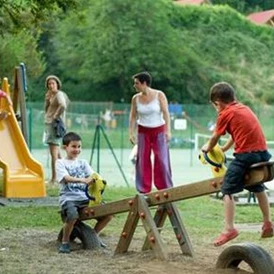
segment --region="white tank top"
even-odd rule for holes
[[[139,99],[137,95],[136,101],[137,111],[138,115],[137,124],[141,125],[141,126],[153,128],[161,126],[166,123],[165,122],[161,111],[160,104],[158,97],[159,92],[158,91],[156,96],[152,101],[147,104],[143,104],[139,102]]]

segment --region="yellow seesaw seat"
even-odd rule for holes
[[[32,157],[22,134],[14,113],[12,106],[9,105],[3,97],[0,102],[0,111],[8,113],[7,118],[0,120],[0,167],[3,171],[0,180],[1,185],[0,186],[2,196],[10,198],[36,198],[45,197],[46,193],[44,179],[44,172],[41,164]],[[8,94],[9,94],[9,87],[7,78],[3,78],[2,90]]]
[[[94,179],[94,183],[86,187],[86,194],[89,199],[90,199],[89,206],[98,205],[102,204],[103,200],[103,198],[102,196],[105,190],[107,183],[102,177],[101,175],[97,173],[92,173],[94,174],[90,177],[93,179]]]
[[[210,164],[211,170],[213,174],[214,177],[221,177],[225,175],[227,168],[225,165],[226,159],[224,152],[221,149],[219,145],[216,145],[213,149],[213,150],[207,153],[205,153],[201,152],[199,155],[199,160],[204,164]]]

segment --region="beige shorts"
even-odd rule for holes
[[[49,145],[55,145],[60,146],[62,141],[62,138],[57,138],[55,135],[55,131],[53,125],[53,123],[46,123],[45,126],[45,138],[44,143],[48,144]]]

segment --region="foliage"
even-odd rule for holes
[[[14,73],[14,68],[17,64],[17,66],[24,60],[26,66],[30,77],[39,77],[41,73],[45,68],[45,64],[40,52],[37,49],[36,39],[35,39],[30,31],[26,30],[22,30],[16,34],[8,33],[4,34],[0,46],[0,59],[2,64],[5,64],[0,67],[0,76],[7,77],[10,79],[13,79]]]
[[[118,100],[122,98],[127,101],[131,98],[132,86],[131,76],[136,72],[146,70],[150,71],[157,82],[165,83],[170,82],[175,78],[179,78],[184,67],[184,55],[182,49],[177,46],[179,42],[179,32],[173,29],[170,25],[167,11],[171,9],[168,1],[155,1],[151,0],[139,2],[127,0],[108,1],[104,0],[91,1],[87,10],[77,14],[73,14],[60,23],[55,40],[57,52],[60,60],[59,67],[65,77],[77,83],[84,82],[89,86],[88,93],[84,93],[85,99],[94,100],[98,99],[98,85],[102,85],[100,91],[109,86],[112,86],[104,96],[104,100]],[[74,22],[78,22],[77,27]]]
[[[273,76],[270,69],[274,51],[274,32],[272,28],[255,26],[238,13],[228,7],[215,6],[213,7],[200,7],[178,8],[172,19],[172,23],[176,28],[180,28],[184,34],[184,43],[190,47],[196,49],[193,55],[188,55],[191,59],[192,71],[195,75],[187,75],[186,80],[187,90],[192,100],[197,103],[203,103],[208,97],[208,89],[214,82],[223,80],[233,83],[237,90],[238,98],[246,103],[252,104],[258,100],[270,103],[274,100],[268,91],[272,90]],[[260,81],[263,77],[264,81]],[[268,93],[268,97],[264,96]]]
[[[44,81],[46,74],[57,74],[63,81],[65,90],[73,101],[112,101],[129,103],[133,92],[131,75],[144,69],[150,71],[153,77],[153,86],[166,92],[168,100],[188,104],[203,104],[208,102],[208,90],[216,81],[229,81],[235,86],[238,98],[245,103],[256,105],[258,101],[269,104],[274,103],[272,67],[271,61],[274,56],[274,29],[267,26],[258,26],[250,22],[242,15],[228,6],[186,6],[174,5],[172,1],[166,0],[155,1],[151,0],[138,2],[127,0],[108,1],[104,0],[72,1],[78,8],[62,13],[58,7],[60,1],[18,1],[11,2],[17,7],[12,9],[17,11],[29,26],[37,26],[32,24],[31,15],[40,4],[40,13],[50,20],[41,20],[42,34],[34,27],[30,27],[28,31],[24,30],[27,39],[34,34],[33,42],[23,42],[21,48],[9,29],[5,30],[9,35],[5,35],[5,45],[0,46],[0,55],[7,56],[3,73],[8,73],[18,60],[27,63],[30,87],[28,97],[32,101],[43,101]],[[236,3],[243,5],[245,9],[271,3],[266,1],[231,1],[221,1],[235,7]],[[9,2],[0,0],[0,17],[6,19],[8,15],[3,16],[3,3]],[[41,34],[38,50],[34,40]],[[63,0],[65,7],[71,8],[68,2]],[[28,55],[30,48],[33,53]],[[43,50],[43,59],[40,55]]]
[[[30,79],[38,78],[45,69],[45,63],[37,44],[37,39],[40,34],[41,24],[51,17],[54,11],[59,10],[66,11],[75,8],[78,4],[79,0],[27,0],[23,1],[19,0],[0,0],[0,33],[1,37],[0,52],[1,67],[0,68],[0,77],[7,77],[12,79],[14,67],[19,65],[21,62],[25,62]]]
[[[50,16],[53,10],[59,8],[66,11],[77,6],[78,0],[23,0],[25,1],[17,0],[0,0],[0,26],[1,34],[9,32],[13,32],[22,29],[26,27],[31,27],[33,24],[37,26],[44,20]]]
[[[153,85],[165,91],[170,101],[177,101],[185,103],[205,103],[208,99],[208,91],[211,85],[217,81],[224,80],[232,82],[238,91],[238,98],[247,103],[253,103],[258,100],[270,103],[274,101],[272,90],[271,60],[273,56],[273,29],[266,27],[259,27],[250,23],[241,15],[227,6],[207,6],[199,7],[170,5],[169,1],[150,1],[140,4],[119,0],[114,2],[97,0],[91,2],[89,6],[76,13],[69,13],[67,17],[57,23],[56,28],[52,27],[48,32],[50,52],[48,65],[56,71],[66,84],[66,89],[72,100],[79,100],[79,91],[81,100],[129,102],[133,92],[131,77],[134,73],[143,70],[147,70],[151,72],[154,79]],[[155,10],[153,14],[148,15],[148,10]],[[262,77],[266,80],[261,82]]]

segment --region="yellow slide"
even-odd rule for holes
[[[44,172],[41,164],[34,159],[30,153],[20,129],[12,107],[7,102],[5,98],[0,98],[0,111],[8,114],[5,119],[0,120],[0,167],[2,170],[2,178],[0,178],[0,188],[2,191],[2,196],[12,198],[34,198],[45,197],[46,193],[44,179]],[[7,78],[4,78],[2,85],[2,90],[8,94],[9,94],[9,87]]]

